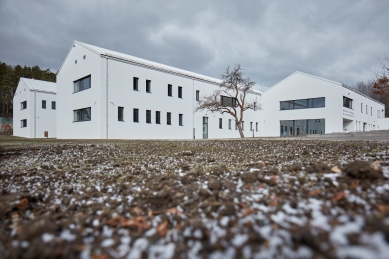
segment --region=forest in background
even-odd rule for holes
[[[48,69],[42,69],[38,66],[29,67],[27,66],[22,67],[21,65],[12,66],[0,61],[0,117],[13,118],[13,97],[21,77],[34,79],[52,82],[56,82],[56,74],[52,72]]]

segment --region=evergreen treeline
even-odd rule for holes
[[[55,82],[56,80],[56,74],[52,72],[48,69],[44,70],[37,66],[30,67],[26,66],[23,67],[19,65],[14,66],[8,65],[0,61],[0,117],[13,117],[13,97],[19,82],[20,77],[29,78],[46,81]]]

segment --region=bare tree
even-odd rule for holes
[[[261,108],[259,104],[252,100],[247,100],[247,94],[254,92],[252,87],[256,84],[249,78],[245,78],[243,75],[243,70],[239,64],[230,69],[229,66],[221,76],[222,80],[223,80],[219,88],[215,90],[212,94],[201,97],[195,111],[202,111],[204,110],[212,112],[218,112],[222,114],[226,113],[231,115],[235,119],[241,138],[244,138],[244,134],[242,128],[242,124],[244,113],[247,109],[260,110]]]
[[[382,67],[378,70],[376,70],[373,76],[374,80],[374,86],[373,84],[374,94],[376,95],[380,98],[385,105],[385,117],[389,117],[389,56],[385,56],[383,60],[379,60]]]

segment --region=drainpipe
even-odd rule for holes
[[[108,139],[108,57],[106,57],[106,139]]]
[[[192,129],[193,139],[195,139],[195,135],[194,120],[195,115],[194,110],[194,99],[196,98],[195,94],[196,95],[194,88],[194,78],[192,78],[192,95],[193,93],[192,98]]]

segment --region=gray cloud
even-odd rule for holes
[[[227,66],[239,63],[245,68],[246,75],[256,81],[258,89],[264,90],[297,70],[352,85],[359,81],[370,79],[373,70],[379,67],[378,58],[389,54],[389,30],[387,30],[389,1],[274,1],[270,3],[263,1],[131,1],[119,0],[59,1],[41,0],[35,1],[21,0],[17,1],[3,0],[0,4],[0,60],[13,65],[37,65],[57,71],[75,39],[84,42],[199,73],[219,78]]]

